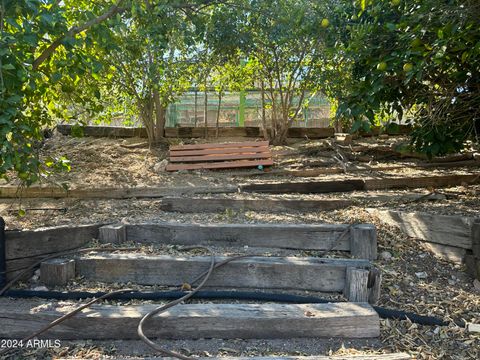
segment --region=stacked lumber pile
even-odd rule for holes
[[[170,148],[170,162],[166,168],[167,171],[191,170],[204,169],[218,169],[239,168],[263,166],[269,166],[273,165],[272,155],[268,145],[268,141],[261,141],[259,142],[219,143],[172,146]]]

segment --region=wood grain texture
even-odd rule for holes
[[[41,263],[40,268],[40,276],[41,282],[47,286],[62,286],[66,285],[69,281],[75,277],[75,261],[72,259],[52,259]]]
[[[152,338],[187,339],[212,338],[261,338],[324,337],[370,338],[379,336],[379,316],[368,304],[338,303],[326,304],[183,304],[174,307],[148,321],[145,327],[145,334]],[[138,339],[137,330],[138,323],[143,316],[158,306],[154,304],[128,306],[94,305],[44,333],[42,338],[67,339]],[[0,338],[11,338],[18,339],[29,335],[40,328],[75,308],[79,303],[60,303],[31,300],[18,301],[5,298],[0,298],[0,318],[2,322],[0,329]]]
[[[333,292],[343,292],[345,285],[346,267],[371,268],[370,262],[364,260],[279,257],[250,257],[233,261],[215,270],[205,286],[210,287],[273,289],[288,289]],[[90,280],[106,282],[118,282],[123,283],[132,282],[145,285],[154,285],[177,286],[190,282],[209,268],[210,257],[206,256],[185,257],[155,256],[136,254],[98,254],[80,256],[76,258],[76,274]],[[216,257],[218,262],[224,260],[224,257]]]
[[[469,184],[480,183],[480,174],[473,174],[469,175],[456,175],[432,176],[392,178],[370,179],[365,179],[365,190],[377,190],[399,188],[437,188],[453,186],[458,186],[464,184]]]
[[[480,218],[474,218],[472,222],[471,231],[471,235],[472,247],[473,255],[478,259],[480,259]]]
[[[206,155],[190,156],[186,156],[170,157],[170,163],[193,162],[219,161],[234,160],[262,159],[268,159],[272,156],[270,152],[258,152],[254,153],[242,152],[241,153],[221,155],[221,154]]]
[[[340,235],[347,229],[348,225],[314,224],[191,224],[167,223],[158,223],[130,224],[126,225],[127,230],[127,241],[146,243],[190,245],[241,246],[311,250],[325,250],[330,249]],[[335,250],[350,251],[351,247],[351,234],[346,234],[334,248]]]
[[[461,216],[439,215],[420,212],[406,212],[387,210],[378,210],[377,213],[381,221],[399,228],[406,234],[411,237],[434,243],[468,249],[472,249],[471,227],[473,222],[473,218]]]
[[[352,268],[346,268],[346,282],[344,290],[344,294],[347,299],[351,302],[368,302],[368,290],[367,286],[368,284],[369,270]]]
[[[375,227],[373,224],[357,224],[352,226],[350,230],[351,242],[351,251],[352,257],[356,258],[365,259],[375,260],[377,257],[377,235]]]
[[[213,163],[204,163],[182,164],[168,164],[165,171],[195,170],[206,169],[222,169],[237,168],[256,167],[260,165],[265,166],[273,166],[273,159],[258,159],[256,160],[247,160],[229,161]]]
[[[310,211],[313,212],[331,210],[345,208],[350,206],[354,203],[350,200],[336,199],[314,200],[294,200],[260,199],[235,199],[181,198],[177,197],[175,198],[163,198],[160,207],[163,211],[167,211],[187,213],[196,212],[223,212],[229,209],[240,211],[259,211],[278,212],[301,211],[306,212]]]
[[[458,247],[439,244],[426,241],[421,241],[420,243],[422,247],[423,247],[436,256],[441,259],[449,261],[460,264],[464,263],[467,253],[467,249],[462,248]]]
[[[258,153],[270,151],[268,145],[261,145],[259,146],[251,146],[247,147],[235,146],[227,148],[215,148],[191,150],[170,150],[168,155],[172,158],[174,157],[187,156],[192,156],[218,154],[225,154],[248,153]]]
[[[338,181],[305,182],[271,183],[257,184],[250,184],[240,185],[240,190],[246,192],[277,193],[275,194],[288,193],[318,193],[341,192],[346,192],[365,189],[365,185],[363,180],[344,180]]]
[[[436,176],[418,177],[384,178],[375,179],[371,178],[367,179],[359,179],[313,182],[294,182],[251,184],[240,185],[239,190],[247,192],[276,193],[318,193],[341,192],[379,190],[393,189],[414,188],[436,188],[469,184],[480,183],[480,174],[472,174],[470,175],[458,175]]]
[[[113,188],[109,187],[103,188],[74,189],[68,190],[58,187],[40,187],[34,186],[20,190],[15,186],[0,186],[0,198],[69,198],[92,199],[118,199],[141,198],[161,198],[165,196],[186,195],[190,194],[227,193],[238,192],[238,187],[233,186],[213,186],[169,187],[146,187],[124,188]]]
[[[50,254],[71,250],[82,246],[89,242],[93,239],[98,237],[98,229],[104,224],[90,224],[86,225],[71,226],[67,225],[48,228],[41,228],[34,230],[28,230],[24,231],[18,230],[6,231],[6,259],[10,260]]]
[[[100,242],[107,243],[111,243],[115,244],[122,243],[127,241],[126,226],[122,224],[112,224],[110,225],[106,225],[99,228],[99,236],[98,238]]]
[[[245,141],[247,142],[224,143],[208,143],[202,144],[182,145],[178,145],[170,146],[170,152],[175,151],[193,150],[216,149],[237,148],[241,148],[243,147],[248,148],[253,146],[255,147],[266,146],[270,145],[268,141]]]
[[[393,353],[389,354],[382,354],[374,355],[376,354],[358,355],[340,355],[324,356],[320,355],[316,356],[274,356],[252,357],[221,357],[215,358],[211,357],[207,358],[198,358],[198,360],[269,360],[411,360],[413,359],[409,354],[405,353]],[[165,360],[165,358],[155,357],[148,357],[143,360]],[[116,360],[132,360],[127,358],[117,357]]]

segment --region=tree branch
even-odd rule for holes
[[[116,5],[114,5],[107,11],[103,14],[81,25],[72,27],[64,34],[55,40],[34,60],[33,65],[33,70],[37,70],[41,64],[51,56],[54,52],[62,43],[62,41],[68,37],[72,37],[86,30],[95,25],[99,24],[104,21],[110,18],[118,13],[125,11],[125,8],[122,8],[121,5],[124,0],[119,0]]]

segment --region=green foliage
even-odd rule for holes
[[[15,173],[28,185],[53,171],[68,170],[70,165],[65,158],[40,160],[38,153],[43,137],[43,130],[59,120],[78,124],[76,134],[82,136],[82,125],[93,120],[108,122],[121,117],[128,124],[143,122],[152,138],[162,138],[165,107],[191,86],[213,86],[219,95],[226,90],[237,91],[253,86],[262,86],[265,90],[272,139],[276,142],[284,141],[288,129],[308,103],[307,93],[324,92],[335,104],[337,120],[352,126],[352,131],[368,131],[370,124],[392,126],[394,120],[407,120],[413,123],[412,145],[431,156],[459,150],[471,134],[474,120],[479,118],[480,100],[480,3],[476,0],[330,0],[323,2],[308,0],[241,0],[233,2],[206,0],[178,1],[156,0],[137,1],[131,0],[0,0],[0,178]]]
[[[423,0],[380,1],[359,2],[358,7],[347,28],[348,38],[342,41],[343,62],[347,83],[340,76],[336,88],[346,89],[340,93],[338,116],[353,120],[353,130],[363,126],[365,119],[374,124],[382,116],[411,121],[415,129],[411,143],[419,150],[431,155],[439,155],[461,149],[465,140],[469,137],[480,103],[480,2],[472,0],[455,0],[451,1]]]

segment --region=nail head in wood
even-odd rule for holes
[[[40,276],[41,282],[48,286],[63,286],[67,284],[69,280],[73,279],[75,276],[75,260],[71,259],[53,259],[42,262],[40,266]]]
[[[353,302],[368,302],[368,287],[369,270],[347,267],[346,272],[346,280],[344,294],[348,301]]]
[[[114,225],[107,225],[99,228],[99,238],[100,242],[105,243],[112,243],[112,244],[125,242],[127,240],[126,229],[125,225],[119,224]]]
[[[376,229],[373,224],[358,224],[352,226],[350,231],[351,233],[351,253],[354,258],[374,260],[377,258],[377,240]]]

